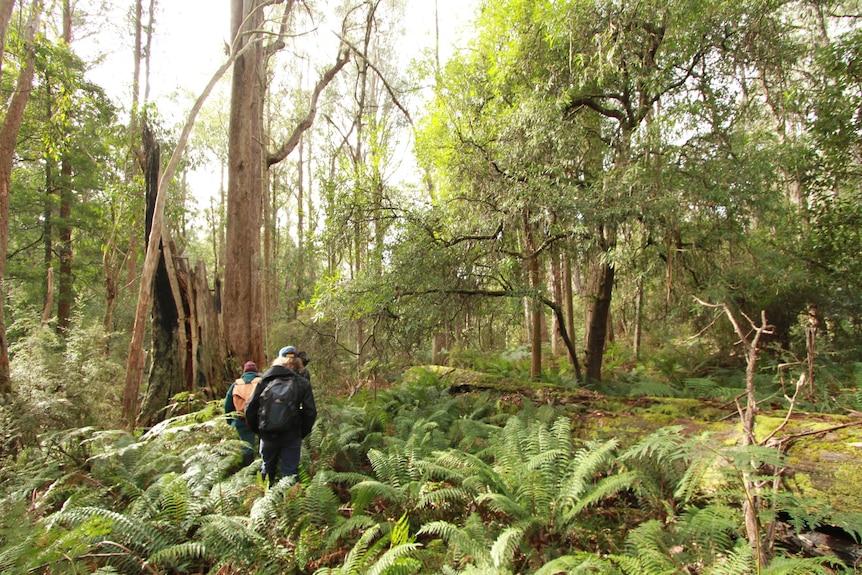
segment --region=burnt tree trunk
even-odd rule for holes
[[[178,328],[178,315],[166,269],[164,242],[160,239],[160,252],[153,290],[153,305],[151,315],[151,340],[150,367],[147,387],[137,423],[147,426],[152,424],[156,419],[160,410],[167,405],[179,377],[177,362],[178,354],[176,332]],[[146,197],[146,214],[145,237],[149,239],[152,228],[159,182],[160,164],[160,148],[149,129],[145,127],[143,140],[145,161],[144,170]]]

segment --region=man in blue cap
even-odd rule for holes
[[[298,359],[300,364],[297,370],[298,373],[310,381],[311,377],[310,373],[307,367],[308,360],[304,353],[305,352],[297,352],[296,347],[291,345],[282,348],[279,352],[279,357],[290,358],[294,357]]]

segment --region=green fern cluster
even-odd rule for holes
[[[755,463],[765,469],[783,463],[775,450],[724,446],[707,436],[688,437],[680,427],[667,427],[626,445],[623,438],[579,441],[571,419],[555,408],[522,401],[518,412],[484,393],[449,395],[445,384],[427,381],[321,406],[321,417],[303,449],[299,483],[287,478],[268,488],[259,478],[259,463],[238,470],[240,445],[230,427],[208,411],[176,417],[138,437],[126,433],[79,429],[45,438],[40,448],[24,452],[3,475],[13,480],[2,488],[0,571],[7,573],[174,573],[467,574],[565,573],[730,575],[757,572],[741,521],[742,471]],[[760,573],[838,573],[840,567],[825,560],[777,556]],[[765,525],[775,509],[802,510],[796,515],[810,527],[832,518],[828,510],[810,511],[783,492],[762,511]]]

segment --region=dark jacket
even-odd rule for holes
[[[317,416],[315,401],[310,381],[296,372],[285,367],[276,365],[271,367],[262,375],[262,379],[256,388],[246,408],[246,423],[249,429],[257,433],[264,439],[272,441],[285,441],[293,439],[306,437],[311,431]],[[295,429],[287,430],[273,434],[265,434],[259,433],[259,417],[260,395],[274,378],[293,376],[298,386],[299,425]]]

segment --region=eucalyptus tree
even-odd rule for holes
[[[321,76],[321,80],[314,86],[306,114],[296,124],[290,135],[271,152],[264,148],[263,116],[266,93],[266,67],[268,60],[285,47],[285,39],[295,23],[296,1],[286,1],[274,22],[267,23],[267,7],[273,3],[261,0],[246,2],[235,0],[231,4],[231,28],[236,48],[243,51],[235,61],[232,79],[228,158],[226,258],[224,299],[230,304],[224,307],[224,322],[229,356],[264,362],[263,337],[263,314],[261,285],[261,231],[263,208],[264,178],[269,167],[282,161],[296,146],[301,136],[314,123],[318,96],[349,59],[349,53],[342,45],[337,46],[335,61]]]
[[[15,152],[18,134],[32,86],[35,69],[34,41],[42,14],[43,4],[42,0],[32,0],[20,37],[18,71],[14,90],[5,107],[5,113],[0,131],[0,296],[5,304],[7,255],[8,241],[9,205],[11,190],[12,171],[15,161]],[[0,305],[0,394],[11,391],[9,383],[9,361],[5,318],[2,305]],[[7,57],[4,50],[3,58]]]
[[[487,2],[477,23],[479,34],[472,51],[455,60],[444,73],[433,114],[428,117],[424,155],[435,165],[442,209],[452,214],[452,234],[487,242],[508,247],[488,250],[485,264],[534,301],[541,301],[546,288],[533,271],[526,282],[517,263],[540,258],[551,243],[563,243],[566,255],[580,266],[587,317],[584,329],[586,379],[599,380],[610,320],[612,298],[626,251],[654,246],[657,238],[674,238],[671,215],[683,223],[694,215],[719,226],[723,220],[743,231],[752,211],[732,208],[737,204],[747,206],[769,191],[765,181],[771,170],[748,169],[737,157],[748,153],[739,135],[739,71],[733,67],[752,35],[765,44],[767,32],[748,25],[776,8],[769,3],[710,3],[691,1],[622,3],[599,0],[530,3],[498,1]],[[469,223],[457,218],[464,210],[473,215]],[[533,333],[533,354],[540,352]],[[670,243],[666,258],[678,247]]]

